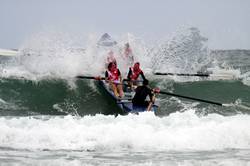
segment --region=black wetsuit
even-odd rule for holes
[[[138,106],[148,106],[149,102],[145,100],[147,99],[146,98],[149,94],[150,100],[151,101],[152,101],[153,95],[153,93],[151,89],[147,86],[142,85],[144,86],[140,86],[136,88],[135,93],[136,91],[134,98],[132,100],[133,105]]]
[[[131,69],[132,68],[129,68],[129,72],[127,76],[127,79],[130,80],[131,80],[131,75],[132,77],[133,73]],[[141,75],[142,79],[145,80],[146,79],[142,70],[140,70],[142,71],[138,74]]]

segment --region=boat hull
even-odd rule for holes
[[[124,98],[120,99],[117,98],[109,87],[108,83],[107,83],[104,81],[98,81],[98,83],[107,93],[112,99],[119,108],[125,113],[136,113],[143,112],[147,111],[147,107],[135,106],[134,107],[132,103],[133,93],[135,92],[124,92],[125,96]],[[158,108],[158,106],[157,105],[153,105],[150,111],[156,112]]]

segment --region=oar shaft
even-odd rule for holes
[[[143,82],[143,80],[133,80],[127,79],[123,79],[123,81],[130,82],[128,81],[135,82]]]
[[[94,79],[94,80],[105,80],[105,78],[104,77],[94,77],[94,76],[76,76],[76,78],[79,78],[79,79]],[[124,84],[124,83],[118,83],[119,85],[128,85],[128,84]],[[129,81],[130,80],[124,79],[123,81]],[[115,83],[116,85],[117,83]],[[113,82],[114,83],[114,82]]]
[[[100,77],[88,76],[76,76],[76,78],[85,79],[90,79],[101,80],[105,80],[105,78],[104,77]],[[137,82],[142,82],[142,80],[135,80],[123,79],[123,81],[125,81],[130,82],[128,81]]]
[[[192,97],[180,95],[179,94],[175,94],[167,92],[163,92],[161,91],[158,93],[163,94],[164,94],[177,97],[186,98],[187,99],[194,100],[198,101],[212,104],[222,106],[224,105],[221,103],[216,102],[202,99]]]
[[[157,72],[153,74],[158,75],[164,75],[179,76],[195,76],[204,77],[208,77],[211,75],[207,74],[195,74],[181,73],[163,73]]]

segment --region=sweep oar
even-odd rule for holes
[[[163,73],[157,72],[153,74],[158,75],[164,75],[179,76],[195,76],[204,77],[208,77],[211,75],[207,74],[197,74],[199,73],[195,74],[181,73]]]
[[[216,105],[221,106],[227,106],[225,107],[230,106],[233,104],[225,104],[217,102],[206,100],[192,97],[186,96],[181,95],[167,92],[165,92],[157,90],[156,93],[165,94],[171,96],[179,97],[187,99],[194,100],[207,103]]]

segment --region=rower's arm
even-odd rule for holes
[[[109,82],[108,77],[108,72],[106,70],[105,75],[105,81],[108,82]]]
[[[151,88],[149,94],[150,102],[154,103],[155,101],[155,95],[152,89]]]
[[[149,97],[150,95],[150,100],[149,104],[147,108],[147,111],[151,111],[151,109],[155,101],[155,96],[153,92],[151,90]]]
[[[150,98],[150,103],[151,101],[154,105],[155,99],[155,95],[153,94]]]
[[[118,73],[120,82],[122,83],[122,79],[120,70],[118,68]]]
[[[132,71],[130,67],[129,70],[127,77],[128,80],[131,80]]]
[[[144,74],[142,70],[141,73],[140,73],[144,81],[146,78]]]

